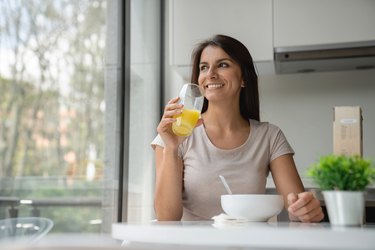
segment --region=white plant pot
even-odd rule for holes
[[[360,191],[323,191],[322,193],[323,195],[331,225],[336,226],[358,226],[363,224],[365,209],[364,192]]]

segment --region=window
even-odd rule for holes
[[[161,77],[161,13],[163,0],[156,0],[0,0],[0,123],[0,218],[32,216],[48,217],[54,221],[52,232],[110,232],[111,223],[120,219],[124,221],[143,221],[153,219],[154,161],[150,143],[156,134],[156,127],[159,120]]]
[[[153,208],[154,178],[154,164],[153,153],[150,143],[156,135],[156,128],[160,119],[160,115],[161,69],[161,45],[160,41],[161,37],[161,0],[130,0],[131,9],[130,46],[130,52],[131,56],[130,63],[131,72],[130,77],[130,114],[129,119],[130,123],[129,130],[128,195],[128,201],[127,221],[146,221],[154,218]]]
[[[113,102],[114,98],[105,92],[110,88],[105,86],[107,82],[115,87],[121,84],[118,80],[110,82],[111,75],[105,76],[105,72],[112,73],[105,60],[108,53],[116,54],[119,47],[107,48],[108,34],[114,35],[114,40],[121,36],[118,29],[108,31],[119,19],[118,5],[120,1],[106,0],[0,0],[0,172],[0,218],[28,216],[37,216],[48,217],[54,221],[52,232],[93,232],[108,231],[109,225],[117,217],[116,196],[117,186],[116,165],[103,159],[113,158],[114,154],[105,156],[109,151],[105,146],[108,140],[115,140],[105,133],[111,122],[107,113],[117,113],[119,102]]]

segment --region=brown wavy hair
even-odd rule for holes
[[[260,121],[258,82],[258,78],[251,55],[247,48],[240,41],[228,36],[218,34],[209,39],[197,44],[192,55],[192,67],[191,82],[198,84],[198,79],[200,71],[199,67],[202,51],[209,46],[216,46],[221,48],[235,61],[240,65],[245,87],[241,89],[239,102],[241,114],[244,119],[252,119]],[[208,107],[208,101],[205,97],[202,113],[206,111]]]

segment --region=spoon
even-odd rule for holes
[[[221,180],[224,186],[228,193],[228,194],[232,195],[232,193],[231,189],[230,189],[228,184],[227,183],[225,179],[222,175],[219,175],[219,177]]]

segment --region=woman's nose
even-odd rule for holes
[[[210,69],[209,67],[208,73],[208,77],[212,78],[217,76],[217,72],[216,72],[215,68],[211,67]]]

